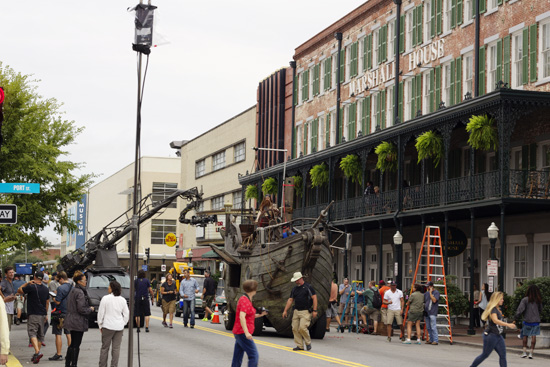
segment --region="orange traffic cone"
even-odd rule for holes
[[[214,314],[211,323],[214,324],[221,324],[219,317],[219,313],[218,304],[216,304]]]

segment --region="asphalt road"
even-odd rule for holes
[[[275,334],[274,329],[267,329],[261,337],[255,337],[260,356],[260,365],[269,367],[308,366],[351,366],[355,367],[368,366],[409,366],[444,365],[445,367],[468,366],[482,350],[478,348],[442,343],[438,346],[424,345],[404,345],[396,339],[389,344],[384,337],[350,333],[337,333],[333,331],[325,336],[324,340],[313,340],[311,352],[293,352],[293,339],[281,337]],[[151,333],[139,333],[139,359],[138,355],[138,338],[134,336],[134,366],[154,366],[159,367],[188,365],[205,367],[230,366],[234,344],[232,333],[225,330],[223,324],[218,325],[198,320],[194,329],[184,328],[181,317],[177,319],[172,330],[161,326],[162,314],[159,307],[153,307],[150,327]],[[98,329],[90,329],[84,336],[79,362],[79,367],[98,366],[100,343],[100,333]],[[12,327],[11,340],[12,352],[23,366],[32,365],[30,361],[34,349],[28,347],[26,324]],[[54,338],[50,329],[46,339],[46,346],[41,351],[45,354],[39,365],[64,366],[64,362],[49,361],[48,358],[55,354]],[[521,359],[518,355],[508,354],[508,366],[548,366],[548,360],[540,358],[532,360]],[[127,367],[127,331],[125,331],[119,365]],[[481,365],[486,366],[498,366],[498,356],[494,353]],[[18,367],[17,361],[11,358],[7,367]],[[64,343],[63,356],[67,349]],[[246,356],[243,365],[247,365]]]

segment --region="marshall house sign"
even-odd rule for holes
[[[351,81],[350,86],[350,95],[355,95],[367,90],[375,88],[382,85],[387,82],[394,79],[395,62],[393,61],[380,66],[377,70],[368,71],[362,76]],[[423,64],[428,64],[445,56],[445,52],[444,47],[445,39],[441,39],[409,53],[408,56],[408,72],[412,72]]]

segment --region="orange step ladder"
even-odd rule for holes
[[[447,292],[446,276],[445,272],[444,261],[440,230],[439,226],[426,226],[425,229],[423,239],[418,258],[410,294],[414,293],[414,284],[424,284],[428,281],[432,281],[435,288],[440,292],[440,299],[436,323],[438,330],[445,329],[445,333],[438,333],[438,337],[447,337],[452,346],[452,331]],[[408,305],[405,313],[404,326],[406,324],[409,309]],[[426,335],[426,327],[424,324],[424,335]]]

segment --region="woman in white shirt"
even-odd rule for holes
[[[124,327],[128,323],[129,317],[129,310],[125,298],[121,296],[121,285],[116,281],[111,281],[108,288],[109,294],[103,297],[100,303],[97,320],[102,336],[102,344],[99,363],[99,367],[107,367],[109,349],[112,344],[112,357],[111,366],[118,366],[120,350]]]

